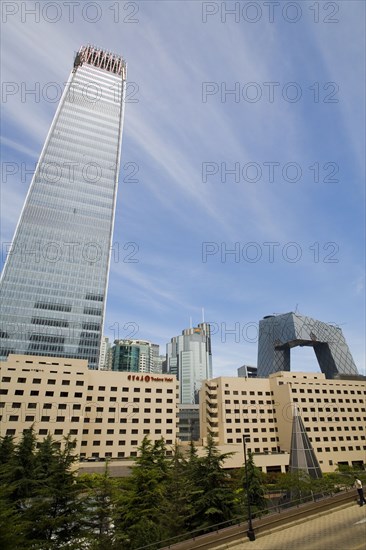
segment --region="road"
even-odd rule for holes
[[[283,526],[276,531],[261,537],[257,537],[255,541],[247,540],[229,548],[232,550],[366,550],[366,506],[361,507],[353,503],[318,517],[307,520],[300,524],[287,527]]]

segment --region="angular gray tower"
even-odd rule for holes
[[[320,321],[291,312],[286,314],[276,316],[272,315],[264,317],[259,324],[258,357],[258,377],[267,377],[274,372],[290,370],[290,349],[297,346],[309,346],[313,348],[321,370],[329,380],[338,374],[349,375],[358,375],[358,371],[342,332],[340,328]]]
[[[87,359],[90,368],[97,368],[105,309],[120,160],[126,79],[126,64],[121,56],[93,46],[85,46],[80,48],[40,156],[16,230],[11,249],[8,255],[0,283],[1,314],[0,325],[0,356],[5,357],[10,353],[65,357]]]

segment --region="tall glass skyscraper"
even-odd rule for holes
[[[182,335],[172,338],[170,343],[167,346],[167,369],[168,373],[176,375],[179,381],[179,390],[180,394],[179,403],[184,404],[198,404],[199,392],[203,380],[212,378],[212,363],[211,340],[210,324],[204,322],[195,327],[190,328],[182,331]]]
[[[104,317],[120,160],[126,80],[126,64],[121,56],[93,46],[85,46],[80,48],[40,156],[16,230],[0,283],[1,313],[1,356],[5,357],[10,353],[69,357],[87,359],[90,368],[97,368]]]

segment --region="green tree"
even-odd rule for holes
[[[267,501],[265,497],[265,492],[263,484],[263,475],[260,469],[255,466],[252,451],[248,451],[248,457],[246,462],[246,466],[244,466],[242,480],[244,488],[244,503],[247,507],[249,501],[253,517],[267,508]],[[248,479],[248,486],[246,486],[246,479]],[[246,474],[246,468],[247,470],[247,477]]]
[[[17,547],[26,548],[26,542],[22,534],[22,525],[20,512],[17,508],[15,499],[12,496],[13,487],[10,487],[10,482],[12,478],[10,465],[14,456],[15,448],[14,437],[6,435],[0,439],[0,547],[4,550],[12,550]]]
[[[204,456],[198,458],[194,456],[192,458],[191,474],[196,485],[196,490],[193,496],[193,502],[194,512],[192,520],[192,527],[201,528],[205,528],[232,519],[235,515],[236,511],[236,496],[230,482],[230,474],[224,470],[223,465],[228,457],[233,453],[219,453],[217,447],[211,434],[208,434]]]
[[[194,512],[194,505],[193,507],[194,496],[197,492],[194,479],[191,474],[194,469],[191,462],[192,456],[196,458],[196,452],[187,459],[177,445],[175,445],[172,458],[170,462],[170,466],[168,470],[165,490],[166,496],[166,507],[163,515],[163,519],[167,538],[174,537],[184,534],[189,529]]]
[[[15,503],[18,509],[25,510],[28,505],[28,499],[33,496],[35,487],[35,477],[34,473],[35,467],[35,456],[36,438],[33,427],[23,431],[21,440],[16,446],[12,456],[8,463],[7,473],[8,481],[10,488],[10,492],[9,496],[11,501]]]
[[[8,463],[11,459],[14,453],[15,448],[14,437],[9,435],[5,435],[4,437],[0,437],[0,467]]]
[[[139,455],[132,469],[132,473],[118,501],[118,515],[116,519],[117,536],[120,541],[124,540],[124,547],[133,549],[143,545],[153,543],[163,539],[166,535],[162,522],[162,516],[166,501],[165,483],[167,479],[168,466],[169,462],[166,457],[165,445],[163,440],[153,443],[145,436],[139,448]]]
[[[108,462],[107,461],[103,474],[85,474],[77,481],[87,494],[83,502],[84,514],[83,522],[87,532],[88,550],[111,550],[116,547],[116,538],[114,524],[114,520],[116,513],[116,502],[119,486],[119,481],[110,477]]]

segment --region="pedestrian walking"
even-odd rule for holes
[[[366,505],[366,501],[364,496],[362,482],[357,478],[355,478],[355,481],[354,486],[356,489],[358,493],[360,501],[360,506],[363,506],[364,502]]]

